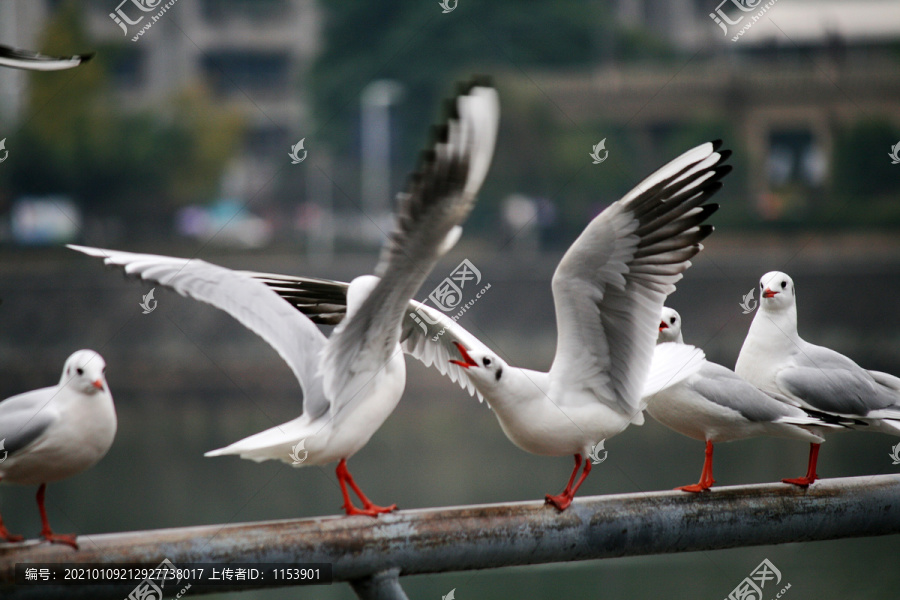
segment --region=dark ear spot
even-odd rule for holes
[[[496,376],[495,377],[498,382],[501,379],[502,373],[503,372],[502,367],[499,367],[496,372]]]

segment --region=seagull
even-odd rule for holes
[[[36,498],[42,522],[41,536],[49,542],[65,544],[77,549],[76,535],[54,534],[48,522],[44,501],[47,484],[75,475],[93,466],[106,454],[113,442],[117,428],[117,421],[112,397],[105,379],[105,362],[99,354],[91,350],[79,350],[66,359],[59,385],[27,392],[0,401],[0,438],[4,443],[5,451],[0,466],[0,482],[39,486]],[[10,542],[22,541],[23,537],[9,533],[0,517],[0,539]]]
[[[150,280],[225,311],[270,344],[292,369],[303,390],[303,413],[297,418],[210,452],[206,456],[235,455],[258,462],[273,459],[296,466],[319,465],[338,462],[336,473],[341,487],[346,515],[376,515],[394,510],[397,506],[380,507],[371,502],[356,485],[345,463],[363,447],[392,412],[403,394],[406,380],[405,359],[400,347],[401,325],[407,305],[440,257],[460,238],[461,224],[472,208],[492,158],[499,117],[497,91],[475,79],[450,104],[450,114],[442,126],[436,129],[436,139],[399,198],[397,223],[374,274],[355,278],[346,289],[346,316],[327,339],[312,321],[263,283],[247,275],[195,259],[183,259],[75,246],[69,248],[104,259],[106,265],[123,267],[126,273]],[[351,487],[364,506],[360,509],[353,505],[346,486]],[[297,448],[307,451],[303,460],[297,459]]]
[[[752,322],[736,363],[736,373],[762,390],[784,398],[786,402],[827,418],[847,421],[847,427],[900,435],[900,378],[881,372],[865,370],[847,357],[833,350],[807,342],[798,335],[796,296],[794,281],[785,273],[774,271],[765,274],[760,280],[760,307]],[[807,475],[782,481],[804,487],[811,485],[818,477],[816,470],[820,442],[811,442]]]
[[[823,442],[824,438],[815,432],[822,428],[841,427],[826,422],[759,390],[726,367],[705,360],[697,373],[647,398],[646,412],[664,425],[684,435],[706,443],[705,459],[699,483],[675,488],[683,491],[696,493],[708,490],[714,483],[712,468],[714,444],[764,435],[794,439],[815,443]],[[683,343],[681,316],[673,309],[664,306],[659,326],[658,343]]]
[[[90,60],[95,55],[93,53],[63,57],[53,57],[26,50],[18,49],[0,44],[0,66],[35,71],[52,71],[70,69]]]
[[[643,424],[642,399],[691,375],[702,363],[702,351],[679,343],[655,346],[663,303],[702,246],[700,242],[713,231],[711,226],[702,224],[718,207],[705,202],[722,187],[721,180],[732,168],[724,163],[731,151],[719,151],[720,141],[702,144],[667,164],[597,216],[564,255],[552,279],[558,330],[557,354],[548,373],[512,367],[479,339],[436,309],[411,300],[401,339],[404,350],[428,366],[432,366],[490,405],[507,437],[517,446],[531,453],[554,456],[574,455],[575,467],[562,494],[546,496],[546,502],[565,511],[591,469],[591,448],[625,429],[630,423]],[[341,295],[346,284],[271,274],[253,274],[305,314],[328,323],[341,318]],[[584,461],[584,469],[579,479],[575,479]]]

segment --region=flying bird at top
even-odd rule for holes
[[[558,334],[556,355],[548,373],[511,366],[476,337],[436,309],[410,301],[402,339],[406,351],[489,403],[508,438],[517,446],[532,453],[554,456],[574,455],[576,465],[562,494],[546,496],[546,501],[562,511],[568,506],[591,469],[591,461],[584,461],[598,443],[624,430],[631,423],[642,424],[643,398],[690,375],[702,366],[703,353],[693,347],[675,344],[656,345],[660,312],[666,299],[713,227],[702,224],[718,207],[705,202],[722,187],[721,180],[732,168],[724,163],[731,152],[719,150],[719,141],[700,145],[668,163],[595,218],[564,255],[552,279]],[[305,313],[329,323],[341,319],[342,284],[302,278],[259,274],[259,278]],[[411,317],[416,314],[428,317],[420,322]],[[583,461],[584,471],[576,482],[576,478]]]
[[[56,57],[44,55],[39,53],[0,45],[0,66],[33,71],[52,71],[70,69],[90,60],[94,55],[93,53],[63,57]]]
[[[787,274],[775,271],[767,273],[760,279],[760,307],[752,322],[736,363],[736,373],[764,391],[783,397],[788,403],[842,422],[848,422],[851,428],[900,435],[900,378],[883,372],[865,370],[849,358],[833,350],[804,341],[798,334],[796,294],[794,282]],[[819,478],[816,471],[820,443],[811,442],[807,473],[802,477],[782,480],[786,483],[806,487]]]
[[[79,350],[71,355],[64,365],[60,381],[57,385],[20,394],[0,401],[0,435],[4,448],[3,458],[0,462],[0,482],[39,486],[37,501],[42,522],[41,536],[47,541],[65,544],[78,549],[75,535],[56,534],[51,530],[44,505],[46,485],[77,474],[96,464],[111,447],[117,428],[117,421],[112,397],[105,379],[105,361],[95,351]],[[12,542],[21,541],[22,537],[9,533],[0,517],[0,539]]]
[[[497,91],[483,83],[474,80],[448,106],[450,114],[436,132],[436,139],[423,155],[418,170],[411,176],[405,192],[400,194],[395,226],[374,274],[357,277],[346,288],[346,317],[327,339],[313,322],[261,282],[248,275],[201,261],[72,246],[76,250],[104,259],[105,264],[123,267],[126,273],[148,279],[225,311],[269,343],[291,367],[303,390],[303,414],[297,418],[208,453],[207,457],[233,454],[258,462],[274,458],[296,466],[321,465],[338,461],[336,473],[342,490],[345,513],[375,516],[396,508],[376,506],[361,492],[347,469],[346,460],[359,451],[393,411],[403,392],[406,380],[405,359],[400,347],[401,325],[410,298],[415,294],[439,258],[459,239],[462,223],[471,210],[491,162],[499,118]],[[361,498],[362,510],[352,505],[347,485]],[[308,452],[302,461],[296,459],[298,447]]]
[[[765,435],[821,443],[824,439],[819,432],[824,428],[838,428],[842,427],[810,415],[801,409],[787,404],[760,390],[726,367],[704,360],[700,370],[686,379],[647,398],[646,411],[659,422],[682,434],[706,443],[705,459],[699,483],[676,488],[688,492],[703,492],[713,485],[713,444]],[[659,343],[673,342],[683,344],[681,316],[673,309],[664,307],[659,325]]]

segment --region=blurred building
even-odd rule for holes
[[[223,105],[234,107],[244,116],[247,127],[242,155],[228,173],[228,194],[242,196],[259,191],[272,177],[275,159],[283,163],[290,146],[312,129],[310,107],[301,82],[321,46],[321,14],[314,0],[198,0],[167,2],[159,0],[112,0],[82,5],[87,28],[112,67],[112,83],[126,105],[139,109],[165,104],[173,95],[198,82],[206,85]],[[40,33],[58,2],[51,0],[5,0],[0,3],[0,43],[34,49]],[[22,73],[4,69],[0,74],[0,118],[14,119],[19,110],[25,78]]]

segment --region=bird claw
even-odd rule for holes
[[[385,507],[370,504],[361,509],[358,508],[352,505],[344,505],[343,507],[348,516],[361,515],[376,517],[380,514],[389,513],[397,509],[397,505],[395,504]]]
[[[78,551],[79,547],[76,539],[76,535],[72,534],[55,534],[51,532],[42,532],[41,536],[42,536],[44,540],[51,543],[67,545]]]
[[[818,477],[808,478],[810,477],[801,477],[799,478],[788,478],[782,479],[782,483],[790,484],[801,487],[807,487],[813,483]]]
[[[3,528],[0,532],[0,540],[2,540],[11,543],[15,543],[24,541],[25,537],[21,535],[11,534]]]
[[[694,484],[678,487],[674,489],[677,490],[693,493],[698,493],[710,490],[711,484],[707,485],[698,483]]]
[[[566,495],[561,494],[556,496],[553,496],[548,494],[545,498],[545,503],[553,505],[556,508],[561,511],[563,511],[571,505],[572,498]]]

